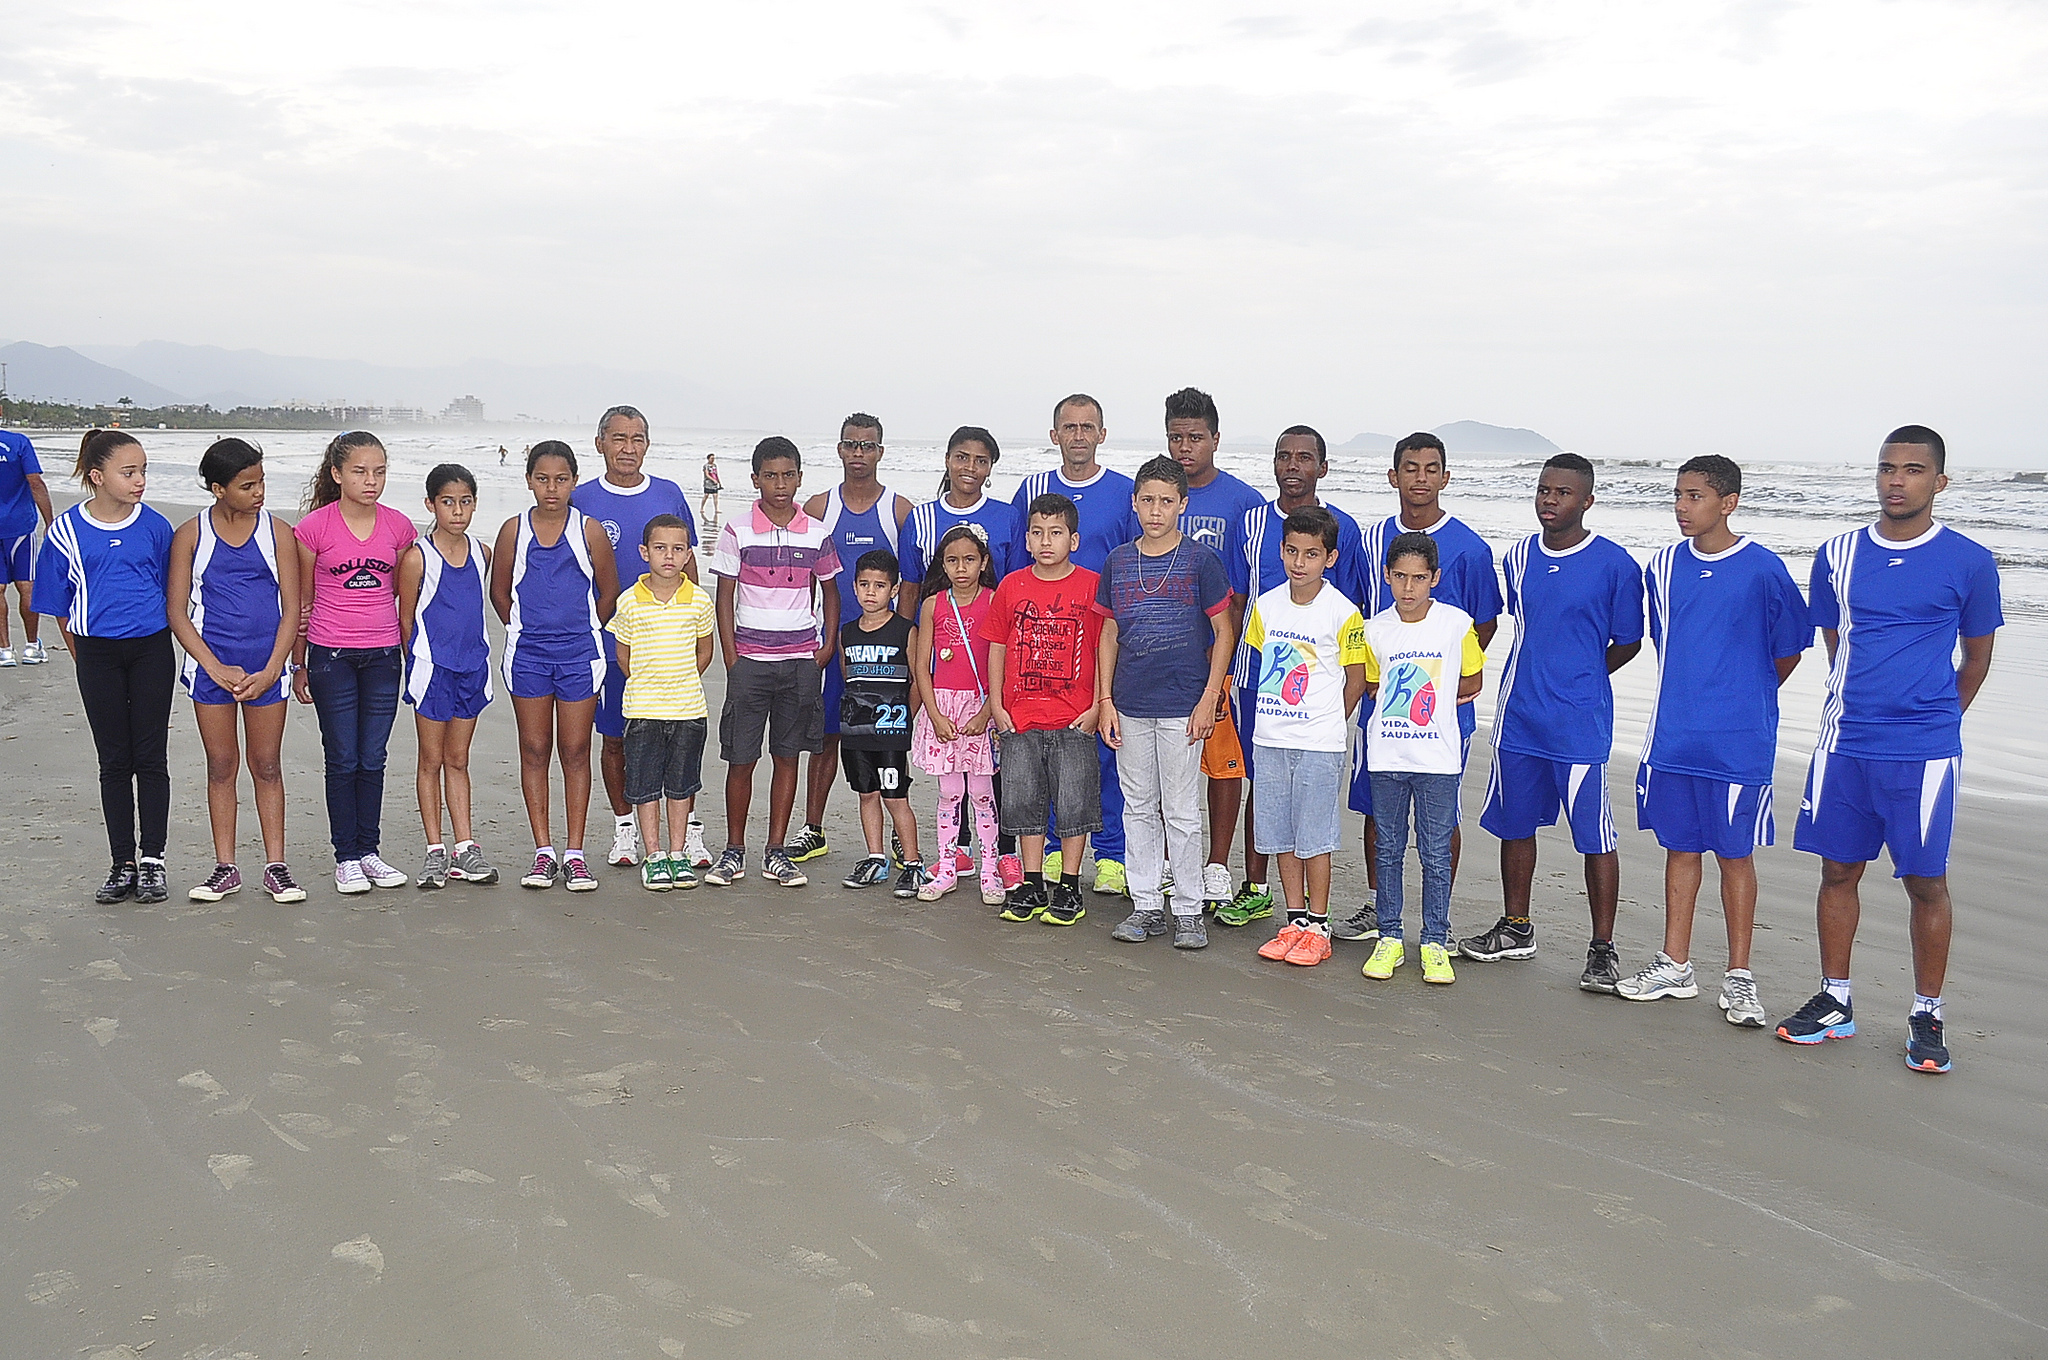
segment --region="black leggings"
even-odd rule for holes
[[[140,856],[161,859],[165,851],[171,788],[167,760],[168,732],[176,670],[171,634],[168,628],[139,638],[105,638],[75,635],[77,683],[98,754],[103,811],[113,861],[118,865],[138,858],[137,813],[140,809]]]

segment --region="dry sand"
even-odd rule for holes
[[[0,1270],[0,1357],[882,1356],[2036,1356],[2048,1353],[2048,1156],[2038,807],[1965,798],[1950,1016],[1957,1072],[1935,1080],[1901,1065],[1908,978],[1900,896],[1875,875],[1858,960],[1859,1037],[1810,1052],[1725,1025],[1711,998],[1640,1006],[1578,992],[1585,917],[1569,846],[1546,834],[1536,910],[1544,950],[1531,964],[1462,964],[1455,988],[1363,981],[1357,945],[1311,972],[1256,960],[1265,930],[1217,931],[1206,954],[1112,944],[1117,905],[1100,898],[1080,929],[1004,926],[965,892],[930,906],[838,889],[859,833],[842,789],[808,890],[744,886],[654,896],[614,869],[592,895],[459,886],[343,899],[331,890],[313,714],[295,708],[286,738],[294,863],[312,899],[283,908],[252,889],[213,907],[182,900],[208,856],[200,748],[184,701],[174,711],[173,901],[157,908],[90,906],[105,861],[91,749],[67,660],[0,675],[9,885],[0,913],[0,1178],[11,1197]],[[1759,856],[1764,898],[1756,967],[1774,1018],[1812,987],[1814,861],[1782,845]],[[505,869],[526,849],[509,709],[495,704],[481,727],[476,768],[484,843]],[[1631,967],[1659,942],[1657,854],[1647,837],[1625,831],[1621,950]],[[410,718],[401,710],[386,806],[386,856],[416,864]],[[1474,828],[1453,924],[1477,929],[1498,914],[1491,839]],[[1696,952],[1709,983],[1722,959],[1710,878]],[[1355,851],[1339,861],[1343,897],[1363,884]],[[261,858],[245,794],[244,859]]]

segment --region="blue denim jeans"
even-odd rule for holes
[[[1383,939],[1402,940],[1405,898],[1403,876],[1409,837],[1411,803],[1414,811],[1415,838],[1422,869],[1422,944],[1448,945],[1451,892],[1451,837],[1458,820],[1460,775],[1373,771],[1370,782],[1377,833],[1376,864],[1379,882],[1377,898],[1378,928]]]
[[[308,647],[306,664],[310,691],[321,731],[325,761],[325,788],[331,839],[338,864],[378,851],[387,746],[397,708],[402,668],[399,647],[335,649],[314,644]]]

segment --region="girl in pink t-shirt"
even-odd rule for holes
[[[914,641],[913,676],[922,702],[913,724],[913,759],[920,769],[939,778],[937,854],[931,880],[919,891],[920,900],[933,901],[954,888],[960,868],[952,848],[958,835],[962,797],[970,797],[982,856],[980,877],[984,904],[997,905],[1004,901],[993,776],[996,767],[989,729],[992,713],[988,686],[989,644],[979,636],[979,625],[988,611],[996,584],[991,555],[972,524],[960,523],[942,535],[926,575]]]
[[[386,750],[397,707],[402,671],[396,595],[397,565],[418,534],[408,517],[378,503],[388,474],[387,451],[374,435],[358,430],[331,440],[307,491],[305,516],[295,528],[302,581],[311,606],[295,652],[294,695],[315,706],[322,734],[330,833],[336,856],[335,885],[344,894],[404,886],[408,877],[382,860],[378,852]]]

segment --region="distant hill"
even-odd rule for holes
[[[1559,447],[1537,432],[1525,428],[1503,427],[1472,421],[1460,421],[1433,428],[1431,432],[1439,436],[1452,453],[1528,455],[1548,455],[1559,451]],[[1369,432],[1358,434],[1334,448],[1337,452],[1389,454],[1401,437]]]
[[[90,358],[73,349],[19,341],[0,347],[0,362],[7,366],[7,391],[17,397],[69,403],[110,404],[129,397],[138,406],[153,407],[183,403],[189,399],[178,392],[150,382],[133,373]]]
[[[1387,456],[1400,437],[1372,432],[1363,432],[1333,447],[1333,452],[1358,453],[1368,452]]]

